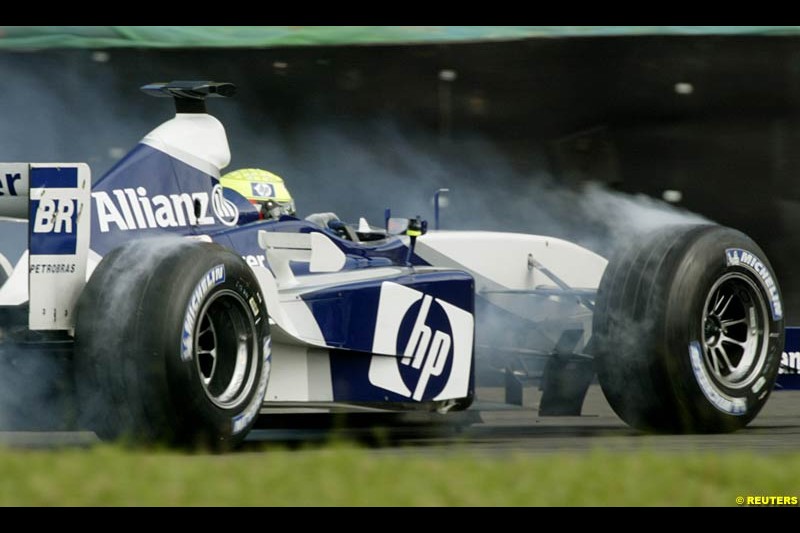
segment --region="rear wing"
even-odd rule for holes
[[[74,311],[77,300],[85,284],[91,225],[91,178],[89,166],[84,163],[0,163],[0,217],[28,220],[28,250],[18,262],[8,280],[0,289],[0,306],[20,305],[29,302],[29,329],[34,330],[71,330],[74,326]]]

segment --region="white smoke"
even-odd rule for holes
[[[374,225],[383,225],[384,208],[390,207],[394,216],[423,216],[433,226],[433,194],[440,188],[450,188],[440,215],[442,228],[521,232],[566,238],[607,256],[610,248],[627,240],[630,236],[671,224],[708,222],[701,216],[642,194],[628,194],[612,190],[599,183],[589,181],[567,187],[547,171],[544,148],[533,144],[531,160],[542,161],[537,170],[519,171],[511,158],[490,142],[478,136],[468,136],[444,143],[432,132],[386,119],[351,122],[300,123],[287,132],[271,127],[259,133],[246,122],[227,125],[233,156],[232,169],[250,166],[266,168],[282,176],[296,201],[299,217],[315,212],[333,211],[346,221],[355,222],[363,215]],[[245,150],[237,153],[237,141],[245,141]],[[256,139],[261,149],[254,149],[251,138]]]
[[[703,216],[643,194],[632,195],[610,190],[597,183],[587,182],[583,186],[578,197],[577,210],[585,215],[587,225],[604,227],[607,242],[595,243],[589,241],[582,243],[586,246],[601,249],[609,244],[613,247],[626,245],[634,236],[645,234],[663,227],[681,224],[696,224],[711,223]]]

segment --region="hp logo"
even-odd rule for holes
[[[420,305],[412,305],[403,322],[410,318],[415,316],[414,309],[418,310],[407,342],[403,351],[403,357],[400,361],[400,372],[409,388],[413,388],[412,398],[418,401],[422,399],[432,377],[442,377],[450,355],[452,343],[449,323],[445,314],[437,303],[435,312],[431,315],[431,305],[434,299],[428,295],[424,295]],[[429,316],[447,332],[440,330],[433,330],[427,323]],[[403,345],[402,333],[399,342]],[[400,323],[402,332],[405,324]],[[443,388],[444,383],[441,383],[438,389]]]
[[[465,396],[467,392],[472,358],[474,320],[472,314],[429,294],[393,282],[383,282],[381,289],[373,346],[373,356],[370,363],[369,380],[372,385],[416,401],[434,401]]]

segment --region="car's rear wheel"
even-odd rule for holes
[[[158,241],[139,241],[125,245],[103,258],[86,287],[78,302],[75,355],[75,376],[82,422],[106,439],[126,438],[136,441],[229,447],[238,444],[252,427],[264,397],[269,372],[270,340],[266,308],[252,271],[238,255],[217,245],[169,239],[166,243]]]

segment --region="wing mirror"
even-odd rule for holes
[[[425,234],[427,231],[427,221],[423,219],[422,221],[419,216],[413,219],[407,218],[389,218],[387,222],[387,233],[391,235],[405,235],[411,237],[418,237]]]
[[[418,216],[414,219],[404,218],[387,218],[387,233],[391,235],[405,235],[409,237],[410,241],[408,251],[406,258],[406,264],[411,267],[411,258],[413,255],[417,238],[423,235],[427,232],[427,222]]]

